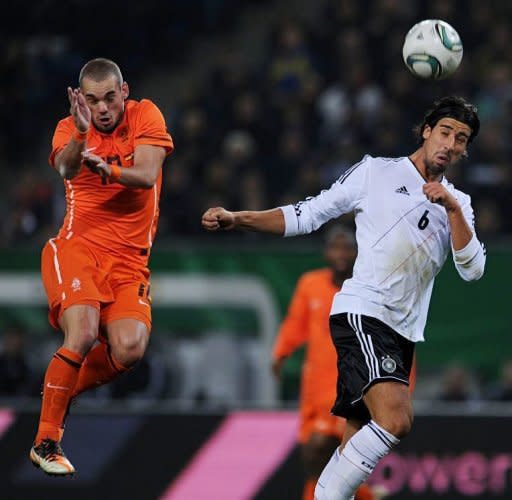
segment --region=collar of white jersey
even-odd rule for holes
[[[409,166],[416,174],[423,184],[427,182],[426,180],[421,174],[411,159],[408,156],[404,157],[404,158]],[[445,175],[443,175],[439,182],[443,185],[446,186],[449,184],[448,180],[447,180]]]

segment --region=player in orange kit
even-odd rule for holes
[[[57,236],[48,241],[42,252],[42,278],[49,304],[49,320],[52,326],[63,331],[65,340],[50,362],[45,375],[39,428],[29,456],[34,464],[50,475],[65,475],[74,473],[74,467],[65,456],[60,445],[65,418],[71,400],[83,391],[107,383],[132,367],[143,355],[148,343],[151,325],[148,260],[156,230],[159,211],[158,207],[164,159],[173,149],[173,143],[160,110],[149,100],[128,100],[129,90],[118,66],[112,61],[100,58],[89,61],[80,72],[78,89],[67,88],[71,115],[58,123],[53,139],[50,163],[63,177],[66,193],[67,209],[63,224]]]
[[[313,500],[315,486],[319,476],[343,436],[346,420],[331,414],[331,409],[336,398],[337,356],[329,331],[329,316],[333,298],[347,278],[351,277],[356,251],[354,237],[340,226],[335,226],[328,232],[325,250],[325,258],[329,267],[308,272],[302,275],[298,282],[285,319],[280,329],[274,345],[272,366],[276,377],[280,375],[284,360],[302,345],[307,344],[306,356],[302,371],[300,406],[300,420],[299,439],[306,478],[303,500]],[[381,492],[373,491],[366,484],[358,489],[356,500],[370,500],[382,497]]]

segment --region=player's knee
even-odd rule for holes
[[[412,412],[405,411],[401,411],[389,415],[380,422],[377,419],[376,423],[386,430],[391,434],[399,439],[404,438],[411,430],[413,422],[413,416]]]
[[[72,351],[81,353],[84,355],[90,350],[96,341],[98,336],[98,332],[97,328],[89,327],[85,325],[80,325],[75,328],[69,328],[65,333],[65,338],[63,346]]]
[[[395,427],[391,433],[400,440],[407,435],[411,431],[413,419],[411,415],[405,414],[395,422]]]
[[[145,352],[147,344],[147,340],[144,335],[130,334],[119,336],[115,344],[111,345],[112,353],[119,362],[124,366],[128,368],[136,364],[143,356]]]

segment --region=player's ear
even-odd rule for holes
[[[129,94],[129,87],[127,83],[125,82],[123,82],[121,87],[121,91],[123,99],[124,100],[126,100],[128,98]]]
[[[425,126],[422,133],[422,137],[425,141],[426,140],[430,137],[432,130],[433,129],[429,126],[431,125],[425,125]]]

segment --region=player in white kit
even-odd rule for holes
[[[238,228],[290,236],[312,232],[329,220],[348,212],[355,212],[358,253],[352,278],[345,281],[343,288],[334,298],[330,321],[331,333],[338,355],[337,397],[332,412],[348,420],[343,441],[322,473],[315,490],[315,500],[350,500],[360,484],[368,478],[379,460],[409,432],[413,421],[413,411],[407,386],[416,342],[422,341],[434,279],[451,251],[456,269],[465,281],[478,280],[484,272],[485,252],[475,233],[473,212],[470,197],[453,187],[444,176],[446,170],[467,155],[467,147],[477,134],[480,126],[476,108],[460,97],[444,97],[433,104],[416,130],[421,146],[407,158],[377,158],[366,156],[345,173],[327,190],[296,204],[263,211],[230,212],[221,207],[211,208],[203,215],[202,224],[209,231]]]

